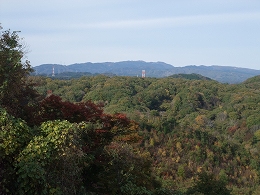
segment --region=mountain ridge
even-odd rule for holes
[[[260,70],[228,66],[213,65],[209,66],[203,65],[189,65],[182,67],[176,67],[172,65],[168,64],[164,62],[156,62],[134,61],[121,61],[119,62],[104,62],[94,63],[90,62],[82,63],[76,63],[68,65],[54,64],[44,64],[37,66],[33,67],[36,75],[44,75],[51,76],[54,67],[55,74],[58,74],[66,72],[88,72],[92,74],[111,74],[119,76],[141,76],[143,69],[146,73],[146,76],[151,77],[165,77],[170,76],[176,74],[199,74],[203,76],[207,77],[222,83],[227,83],[231,84],[240,83],[250,78],[255,76],[260,75]]]

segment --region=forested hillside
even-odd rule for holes
[[[214,195],[246,194],[255,195],[259,194],[260,156],[260,76],[253,77],[243,83],[234,85],[224,84],[196,75],[178,75],[182,78],[148,78],[99,75],[83,76],[79,78],[62,80],[46,77],[31,76],[32,70],[29,61],[23,61],[25,51],[17,32],[2,31],[0,39],[0,181],[0,195],[15,194],[69,195],[73,194],[86,195],[193,195],[197,194]]]
[[[37,90],[45,96],[47,91],[51,90],[53,94],[58,95],[64,100],[78,102],[90,100],[95,103],[104,105],[104,111],[109,114],[124,113],[131,119],[137,122],[141,129],[139,133],[142,138],[137,147],[138,150],[147,152],[151,159],[153,173],[162,183],[165,188],[173,190],[184,191],[193,185],[194,180],[199,172],[213,173],[214,178],[222,181],[232,190],[232,194],[256,194],[259,190],[258,186],[260,161],[259,157],[260,147],[260,92],[260,76],[254,77],[241,84],[234,85],[224,84],[208,80],[192,80],[176,78],[147,78],[125,77],[111,77],[101,75],[90,77],[84,77],[72,80],[58,80],[42,77],[33,77],[38,84]]]
[[[63,194],[67,195],[76,194],[159,194],[171,192],[167,189],[162,187],[161,183],[153,174],[149,152],[139,150],[133,145],[141,142],[140,129],[136,122],[119,113],[113,114],[104,113],[102,104],[96,104],[89,100],[78,103],[63,100],[49,92],[47,96],[38,93],[35,89],[45,82],[34,82],[38,79],[29,77],[32,71],[29,61],[23,61],[25,51],[17,32],[5,31],[1,32],[0,41],[0,154],[0,195],[12,194],[18,195],[31,194],[52,194],[58,195]]]

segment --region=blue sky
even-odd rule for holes
[[[254,0],[127,0],[0,0],[0,23],[4,29],[20,30],[20,35],[28,47],[29,52],[26,56],[33,66],[48,63],[69,64],[87,62],[114,62],[128,60],[142,60],[151,62],[162,61],[177,67],[189,65],[217,65],[243,67],[256,69],[260,69],[260,0]]]

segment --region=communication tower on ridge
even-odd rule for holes
[[[55,76],[54,67],[53,65],[52,74],[53,78]]]
[[[145,78],[146,74],[145,76],[145,70],[142,70],[142,78]]]

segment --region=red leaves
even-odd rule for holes
[[[30,109],[34,111],[30,114],[32,115],[29,122],[30,124],[37,125],[45,121],[52,120],[67,120],[70,122],[74,122],[78,123],[83,121],[94,122],[99,120],[103,118],[103,112],[102,107],[101,105],[97,105],[90,101],[78,103],[73,103],[66,101],[62,101],[62,99],[58,96],[54,95],[50,95],[44,99],[38,104],[38,108],[34,104],[34,108]]]
[[[103,117],[104,127],[106,127],[110,128],[115,126],[120,127],[118,126],[123,126],[125,127],[130,124],[131,121],[127,118],[125,114],[119,113],[117,113],[113,115],[105,115],[107,116]]]
[[[93,156],[100,155],[105,145],[107,145],[113,140],[121,141],[126,142],[134,142],[139,141],[140,137],[137,132],[138,126],[136,123],[128,119],[125,114],[118,113],[113,115],[110,115],[103,113],[102,105],[97,105],[90,101],[77,103],[74,103],[66,101],[62,101],[61,97],[57,96],[51,94],[44,99],[36,105],[32,106],[30,116],[28,122],[31,125],[39,125],[43,122],[51,120],[67,120],[72,123],[88,122],[94,126],[90,125],[90,129],[85,129],[82,135],[84,134],[83,138],[84,142],[82,148],[85,153],[91,153]]]
[[[95,138],[92,140],[99,140],[96,142],[104,142],[103,138],[109,142],[113,139],[120,141],[129,142],[137,142],[140,138],[137,132],[138,126],[134,121],[129,120],[125,114],[117,113],[113,115],[105,114],[103,111],[103,106],[95,104],[90,101],[77,103],[73,103],[68,101],[62,101],[61,97],[51,94],[38,103],[30,107],[29,117],[27,121],[29,125],[40,125],[42,122],[52,120],[67,120],[72,123],[79,123],[83,121],[93,123],[99,126],[94,130],[93,135]],[[97,145],[100,143],[96,143]]]

